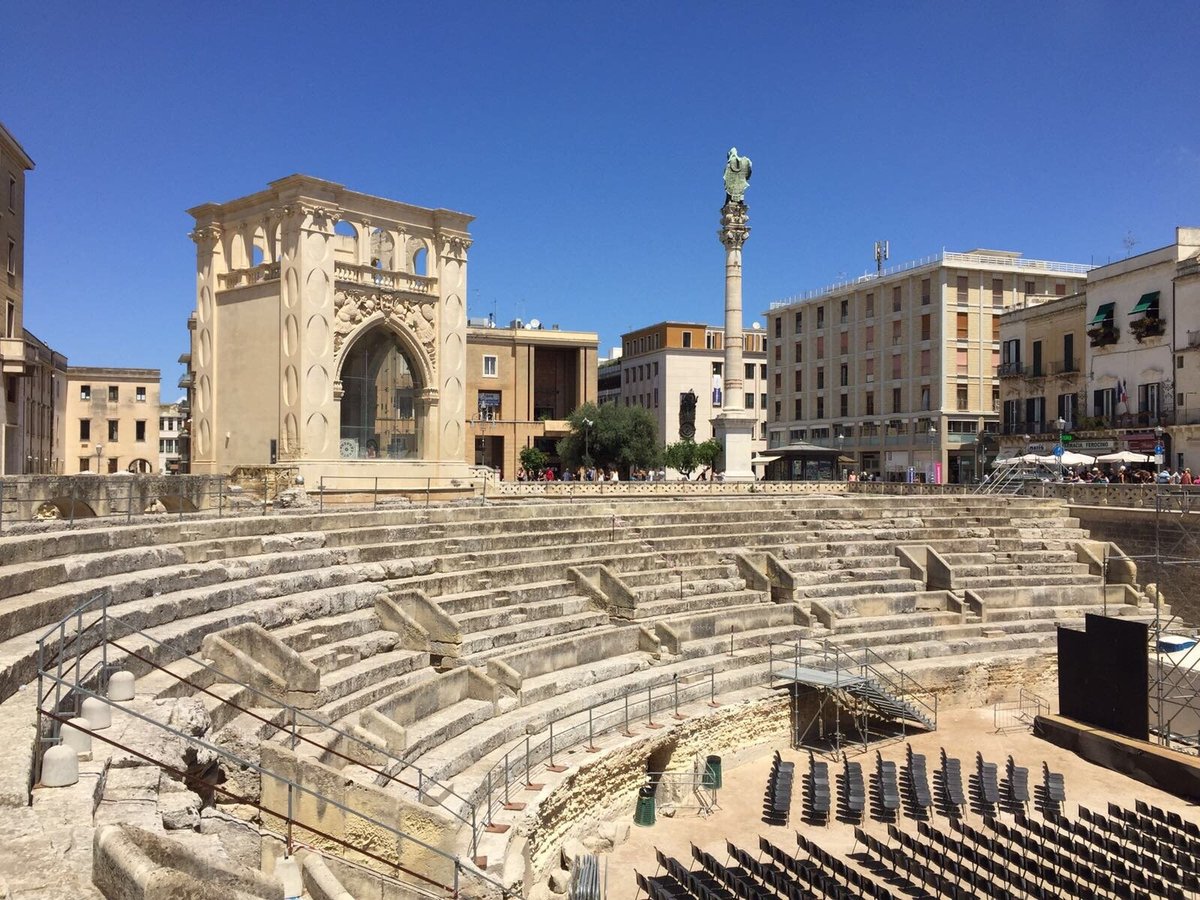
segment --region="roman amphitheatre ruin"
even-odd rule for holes
[[[905,496],[851,485],[714,485],[687,494],[666,485],[579,486],[550,497],[541,485],[495,487],[487,498],[342,506],[308,504],[6,525],[0,536],[0,721],[8,751],[0,759],[0,897],[52,897],[547,897],[1084,896],[1195,896],[1194,810],[1176,797],[1083,762],[1026,732],[993,728],[993,703],[1020,712],[1021,698],[1054,698],[1056,629],[1096,612],[1147,622],[1162,599],[1115,544],[1091,538],[1063,500],[945,493]],[[1164,816],[1157,854],[1121,893],[1115,833],[1141,825],[1141,800]],[[819,694],[840,704],[832,722],[795,683],[808,666],[849,680]],[[1078,864],[1071,831],[1082,817],[1112,843],[1103,863]],[[940,749],[960,759],[970,795],[955,807]],[[1034,786],[1022,804],[1013,768],[1025,768]],[[833,801],[822,819],[816,779],[827,778]],[[1055,776],[1066,770],[1069,803],[1054,803]],[[926,765],[936,797],[913,794]],[[860,783],[858,820],[842,807]],[[798,737],[817,742],[819,754],[795,748]],[[775,805],[794,771],[794,792]],[[1005,796],[986,795],[995,777]]]

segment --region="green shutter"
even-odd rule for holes
[[[1101,325],[1112,320],[1115,303],[1109,303],[1101,304],[1098,309],[1096,314],[1088,325]]]
[[[1160,291],[1154,291],[1143,294],[1135,306],[1131,311],[1131,314],[1144,313],[1150,310],[1152,306],[1158,304]]]

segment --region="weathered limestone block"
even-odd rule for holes
[[[420,590],[410,589],[381,596],[376,602],[376,612],[384,629],[397,632],[402,638],[418,642],[421,638],[420,631],[424,632],[427,645],[408,648],[428,651],[435,654],[456,658],[461,654],[462,634],[456,622]],[[421,631],[414,629],[414,623]]]
[[[256,623],[246,623],[205,637],[202,644],[202,654],[212,661],[213,666],[230,680],[247,684],[279,703],[304,708],[312,708],[317,705],[320,686],[320,673],[317,667]]]
[[[579,591],[588,597],[613,618],[632,619],[636,617],[637,603],[637,595],[608,567],[602,564],[569,567],[566,573]]]
[[[96,829],[93,844],[93,882],[109,900],[206,900],[214,896],[235,900],[283,900],[283,887],[277,880],[252,869],[222,863],[207,856],[199,856],[183,844],[138,828],[118,825],[107,825]]]
[[[167,830],[194,830],[198,828],[200,823],[200,810],[201,802],[199,796],[190,792],[174,792],[159,797],[158,807],[162,820],[162,827]]]

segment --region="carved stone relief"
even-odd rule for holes
[[[384,321],[404,330],[414,338],[424,353],[431,373],[437,370],[437,329],[435,323],[437,298],[422,300],[384,291],[360,291],[337,289],[334,305],[333,340],[334,354],[339,354],[347,336],[366,320],[379,313]]]

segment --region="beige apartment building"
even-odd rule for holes
[[[724,328],[698,323],[665,321],[623,334],[620,361],[621,378],[619,402],[629,406],[640,406],[650,411],[657,420],[660,443],[664,446],[680,440],[680,414],[684,396],[694,392],[696,400],[694,418],[696,443],[713,438],[712,420],[722,409],[724,345]],[[761,451],[766,444],[767,378],[765,335],[758,322],[744,333],[744,408],[757,415],[752,451]]]
[[[159,474],[180,474],[183,447],[182,436],[184,430],[186,402],[182,399],[173,403],[159,405]]]
[[[21,404],[19,381],[25,372],[26,352],[23,324],[23,292],[25,225],[25,173],[34,168],[34,163],[12,134],[0,123],[0,265],[4,265],[0,290],[0,377],[4,400],[0,405],[0,474],[21,474],[26,471],[29,453],[20,437],[19,426]]]
[[[507,328],[473,324],[467,328],[467,385],[472,404],[468,426],[469,463],[498,469],[505,480],[516,478],[520,451],[534,445],[555,458],[555,443],[570,432],[567,416],[584,403],[597,403],[597,362],[598,334],[591,332],[566,331],[513,321]]]
[[[120,472],[150,474],[158,472],[160,392],[160,371],[155,369],[82,367],[67,367],[65,437],[66,473],[96,472],[110,474]]]
[[[996,445],[986,435],[999,429],[1000,314],[1037,296],[1066,296],[1080,291],[1088,265],[1027,259],[1010,251],[975,250],[940,254],[772,304],[767,316],[769,383],[768,449],[811,445],[840,449],[853,468],[883,479],[968,483],[980,478]]]
[[[1088,338],[1085,324],[1086,294],[1078,293],[1063,297],[1034,295],[1023,298],[1000,317],[1001,359],[998,371],[1001,393],[1000,455],[1010,456],[1033,451],[1045,456],[1058,444],[1060,419],[1065,433],[1079,428],[1084,408],[1084,363]],[[1080,452],[1108,450],[1112,448],[1081,441],[1072,444],[1070,449]]]

